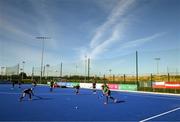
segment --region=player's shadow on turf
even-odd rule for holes
[[[34,100],[52,100],[54,98],[33,98],[35,99],[31,99]]]
[[[127,101],[121,100],[120,100],[115,103],[123,103]]]
[[[127,102],[123,100],[119,100],[115,102],[108,102],[111,104],[117,104]]]
[[[54,98],[34,98],[31,100],[25,99],[21,101],[33,101],[46,100],[52,100]]]

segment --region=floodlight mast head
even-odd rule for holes
[[[156,60],[160,60],[160,58],[153,58]]]
[[[38,36],[40,37],[36,37],[36,39],[44,39],[42,40],[48,39],[52,39],[50,37]]]

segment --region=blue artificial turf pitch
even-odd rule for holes
[[[11,84],[0,84],[0,121],[147,121],[165,121],[180,121],[180,97],[178,96],[157,95],[137,93],[124,92],[120,92],[112,91],[112,96],[118,99],[120,103],[113,103],[113,100],[106,105],[104,104],[105,98],[101,96],[102,92],[97,90],[97,94],[93,94],[92,90],[84,89],[80,89],[80,94],[75,95],[75,89],[71,88],[55,88],[51,93],[48,86],[38,86],[34,88],[34,94],[37,96],[33,96],[31,102],[26,95],[22,102],[19,102],[19,98],[22,93],[23,89],[33,87],[30,85],[23,85],[19,89],[17,85],[13,90]]]

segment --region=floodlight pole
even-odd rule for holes
[[[109,69],[110,77],[110,82],[111,80],[111,73],[112,69]]]
[[[22,64],[23,64],[22,73],[22,80],[23,80],[24,68],[25,61],[23,61]]]
[[[42,39],[42,49],[41,62],[41,68],[40,81],[41,84],[42,80],[42,75],[43,71],[42,73],[43,68],[43,64],[44,52],[44,39]]]
[[[139,82],[138,79],[139,81],[138,74],[138,51],[136,51],[136,80],[137,88],[139,88]]]
[[[3,81],[3,73],[4,75],[3,71],[5,67],[1,67],[1,78]]]
[[[34,66],[32,69],[32,77],[31,78],[33,82],[34,76]]]
[[[88,83],[90,79],[90,58],[88,58]]]
[[[40,36],[41,37],[36,37],[36,39],[38,39],[42,40],[42,49],[41,62],[41,68],[40,81],[41,84],[42,80],[42,73],[43,67],[44,53],[44,44],[45,46],[44,42],[45,44],[44,40],[49,39],[50,39],[50,37],[46,37]]]
[[[60,78],[62,78],[62,63],[61,61],[60,68]]]
[[[157,62],[157,74],[159,74],[159,64],[160,58],[154,58]]]
[[[86,78],[87,66],[86,68],[87,62],[87,56],[85,54],[85,81],[83,82],[86,82]]]
[[[48,64],[46,64],[46,75],[47,73],[46,79],[48,79],[48,68],[51,66]]]
[[[78,67],[76,63],[76,71],[75,75],[77,75],[78,77],[78,75],[77,71]]]

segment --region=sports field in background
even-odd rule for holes
[[[28,100],[28,96],[24,98],[22,102],[19,102],[19,98],[22,93],[23,89],[32,87],[32,85],[23,85],[19,89],[17,85],[13,90],[11,84],[1,84],[0,87],[0,113],[0,121],[169,121],[180,121],[180,96],[161,95],[145,94],[140,93],[120,92],[112,91],[112,96],[118,99],[120,103],[115,103],[111,102],[106,105],[104,103],[105,99],[102,95],[102,91],[97,91],[97,94],[93,94],[91,89],[80,89],[80,94],[75,95],[75,89],[71,88],[55,88],[51,93],[48,86],[39,86],[35,87],[34,92],[35,95],[32,100]]]

